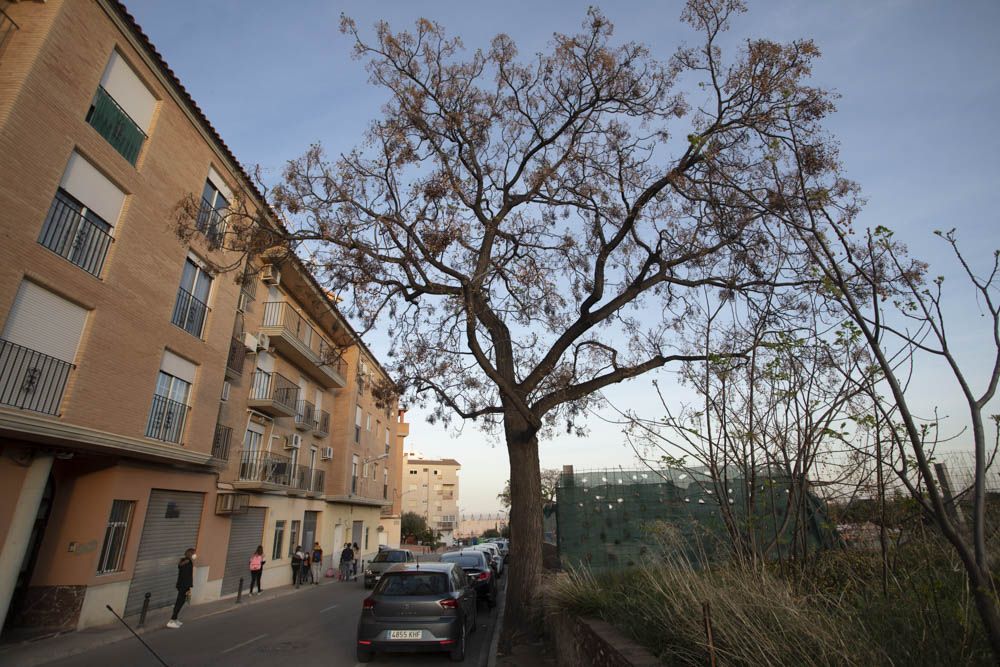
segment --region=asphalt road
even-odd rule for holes
[[[357,663],[355,656],[356,627],[363,599],[367,594],[360,583],[333,583],[317,587],[305,586],[295,593],[254,604],[229,612],[190,621],[178,629],[164,629],[144,634],[143,638],[170,667],[204,666],[277,667],[310,667],[318,665],[354,667]],[[163,667],[135,637],[47,664],[52,667],[147,667]],[[469,637],[465,664],[472,666],[484,664],[491,632],[499,607],[491,611],[483,604],[479,609],[477,631]],[[446,653],[436,654],[378,654],[373,663],[397,666],[451,664]]]

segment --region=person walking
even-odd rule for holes
[[[340,581],[346,581],[349,579],[351,571],[351,565],[353,558],[353,551],[351,548],[349,543],[345,543],[340,556]]]
[[[190,600],[193,583],[193,563],[196,558],[196,551],[192,548],[188,548],[178,563],[178,574],[176,582],[177,597],[173,609],[171,618],[167,624],[168,628],[179,628],[183,625],[178,619],[179,613],[185,602]]]
[[[311,556],[311,572],[314,585],[318,585],[322,575],[323,551],[319,543],[315,541]]]
[[[300,585],[300,572],[304,556],[301,545],[297,545],[293,553],[291,561],[291,565],[293,572],[293,583],[297,589]]]
[[[301,584],[308,584],[312,577],[311,564],[311,551],[307,550],[303,550],[303,562],[300,571]]]
[[[263,546],[259,545],[251,557],[249,562],[250,572],[250,595],[254,595],[254,585],[256,584],[258,596],[262,592],[261,587],[262,570],[265,562],[264,555]]]
[[[358,544],[355,542],[352,546],[352,558],[353,576],[355,581],[357,580],[358,570],[359,567],[360,551]]]

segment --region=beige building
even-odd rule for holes
[[[461,468],[459,462],[453,459],[426,459],[412,453],[407,455],[402,478],[402,509],[404,513],[413,512],[425,517],[429,528],[440,533],[443,542],[450,545],[454,540],[459,510],[459,472]]]
[[[51,0],[0,5],[0,235],[0,598],[0,625],[72,630],[113,621],[104,605],[126,614],[137,613],[147,592],[154,608],[172,603],[177,560],[188,546],[198,549],[193,603],[234,595],[252,549],[261,543],[267,557],[264,587],[290,581],[289,550],[319,540],[329,560],[344,541],[358,542],[367,558],[382,543],[398,542],[398,498],[406,424],[396,405],[378,405],[370,388],[386,374],[299,261],[254,258],[241,283],[226,268],[241,265],[242,255],[225,249],[227,206],[237,198],[261,209],[262,199],[231,152],[122,5],[114,0]],[[173,227],[178,202],[192,194],[200,201],[194,233],[181,239]]]
[[[506,513],[483,513],[479,514],[465,514],[461,515],[455,535],[456,539],[466,539],[477,538],[481,536],[488,530],[496,530],[501,532],[508,526],[508,518]]]

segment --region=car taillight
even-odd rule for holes
[[[458,609],[458,603],[456,599],[450,598],[439,600],[439,604],[444,608],[451,609]]]
[[[482,581],[483,580],[488,580],[491,576],[489,572],[481,572],[478,576],[478,580]]]
[[[363,610],[367,610],[374,609],[375,605],[375,601],[371,598],[366,598],[363,602]]]

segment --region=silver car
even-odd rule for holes
[[[365,566],[364,575],[364,589],[372,588],[379,580],[383,573],[393,565],[399,563],[408,563],[416,561],[411,551],[401,549],[385,549],[378,552],[376,556]]]

